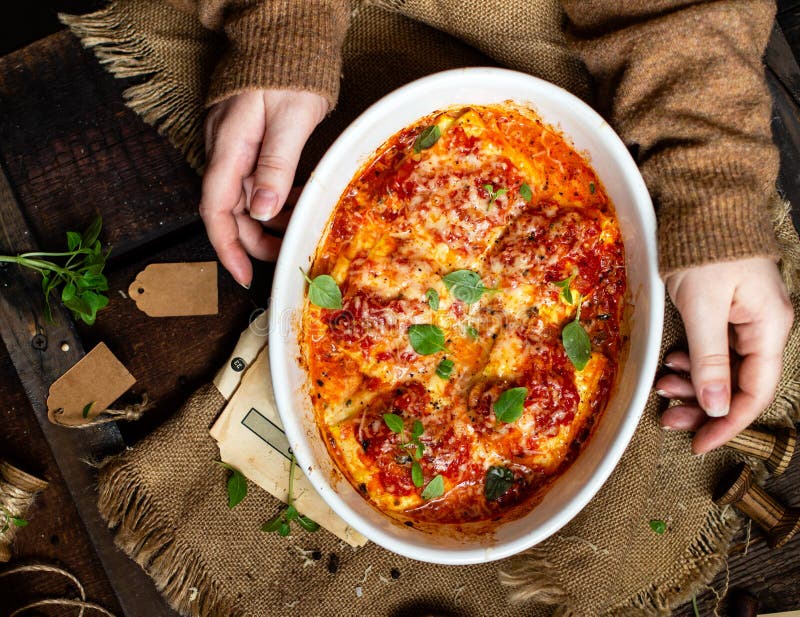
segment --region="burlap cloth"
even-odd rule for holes
[[[199,390],[173,418],[133,450],[104,464],[99,478],[100,510],[117,533],[118,544],[147,570],[172,605],[183,614],[208,616],[325,615],[395,616],[434,613],[467,616],[664,614],[690,598],[724,566],[729,540],[741,524],[734,512],[711,504],[712,487],[732,454],[717,451],[698,459],[691,455],[688,434],[661,431],[657,419],[665,403],[652,394],[638,429],[617,470],[592,502],[563,530],[519,558],[483,565],[452,567],[424,564],[399,557],[372,544],[352,550],[327,532],[299,533],[288,539],[260,532],[258,527],[278,510],[279,503],[252,484],[248,498],[232,512],[226,506],[224,472],[212,463],[219,453],[207,430],[226,401],[211,384]],[[544,77],[586,98],[589,83],[579,62],[566,49],[562,32],[563,19],[557,0],[521,0],[494,4],[489,12],[479,0],[459,0],[458,20],[452,20],[454,0],[383,0],[383,7],[355,5],[353,23],[346,42],[343,87],[338,109],[315,134],[305,152],[298,175],[302,182],[326,147],[352,118],[378,97],[419,76],[454,67],[498,63]],[[155,125],[199,168],[202,164],[203,91],[221,43],[193,19],[158,0],[119,0],[97,14],[62,18],[115,76],[140,78],[126,93],[129,106]],[[800,394],[800,329],[795,327],[785,355],[785,368],[777,398],[761,419],[769,423],[786,423],[797,417]],[[775,199],[773,216],[784,251],[783,268],[797,313],[800,245],[783,203]],[[663,347],[666,351],[682,344],[682,330],[675,309],[667,306]],[[667,520],[668,532],[658,536],[648,526],[649,519]]]

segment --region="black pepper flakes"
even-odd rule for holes
[[[328,559],[327,565],[327,569],[329,573],[334,574],[338,571],[340,563],[340,559],[338,555],[334,553],[331,553]]]

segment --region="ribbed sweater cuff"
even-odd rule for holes
[[[347,16],[331,15],[331,10],[322,9],[313,2],[295,2],[291,0],[268,5],[263,4],[226,19],[225,30],[230,45],[214,70],[206,103],[208,107],[239,92],[256,89],[285,89],[310,91],[323,95],[332,110],[337,101],[341,71],[341,47],[347,27]]]
[[[708,160],[698,163],[697,157],[691,153],[675,152],[668,161],[644,166],[645,178],[650,186],[658,209],[658,235],[660,272],[664,277],[676,271],[703,264],[759,256],[777,259],[779,254],[771,220],[768,213],[768,199],[774,189],[774,178],[777,171],[777,160],[761,160],[762,166],[740,165],[735,162],[727,162],[710,165]]]

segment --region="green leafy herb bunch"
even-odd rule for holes
[[[39,272],[42,277],[42,289],[45,299],[45,309],[48,320],[52,322],[51,295],[59,298],[75,317],[90,325],[94,324],[98,310],[107,306],[109,301],[105,292],[109,289],[107,280],[103,272],[109,252],[103,252],[99,238],[103,220],[98,216],[82,234],[74,231],[67,231],[67,252],[29,252],[14,256],[0,256],[0,263],[14,263]]]

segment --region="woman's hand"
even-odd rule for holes
[[[792,305],[775,263],[768,258],[752,258],[696,267],[673,274],[666,279],[667,289],[684,322],[690,353],[674,352],[665,357],[666,366],[678,372],[667,375],[657,381],[656,389],[662,396],[681,399],[683,404],[670,408],[663,414],[662,425],[666,428],[697,431],[692,446],[695,454],[702,454],[724,444],[754,421],[772,400],[780,377],[783,353],[793,319]],[[690,381],[679,373],[690,374]],[[736,353],[731,358],[730,348]]]
[[[248,255],[263,260],[275,260],[280,244],[280,239],[266,233],[261,223],[270,220],[280,212],[289,194],[300,155],[309,136],[328,111],[327,101],[321,96],[310,92],[283,90],[260,90],[240,93],[215,105],[209,112],[205,126],[207,166],[203,179],[200,212],[210,240],[222,264],[241,285],[249,288],[254,273]]]

